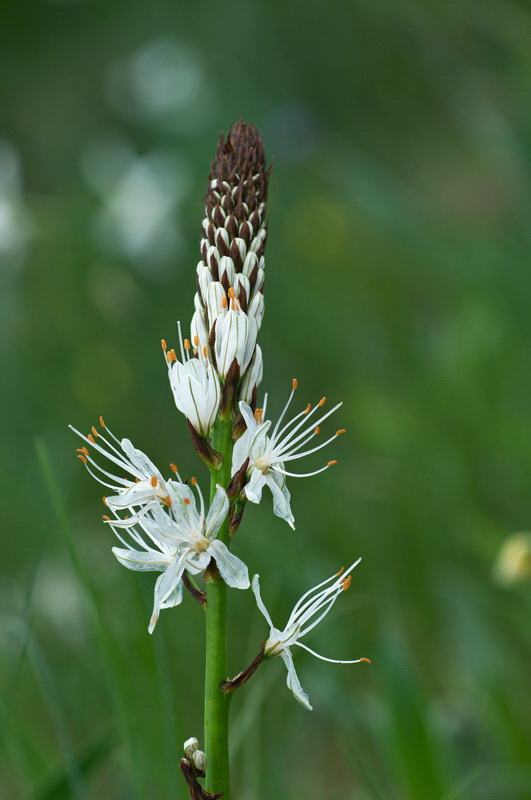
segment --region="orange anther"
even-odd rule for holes
[[[176,361],[177,361],[177,356],[174,349],[172,348],[167,354],[167,359],[168,363],[172,363]]]
[[[175,464],[171,463],[170,462],[170,467],[173,472],[176,473],[178,472],[178,468]]]
[[[197,334],[193,337],[194,346],[197,348],[199,345],[199,338]]]
[[[326,397],[324,397],[319,401],[318,406],[321,407],[326,403]]]
[[[298,381],[295,377],[292,381],[292,389],[295,390],[297,389],[298,385]]]
[[[184,342],[184,349],[187,351],[189,351],[191,347],[190,341],[187,339],[185,339]]]
[[[194,477],[192,477],[191,480],[192,485],[195,486],[197,485],[197,479]]]
[[[85,456],[83,455],[78,455],[77,457],[85,464],[87,464],[87,460]]]
[[[77,449],[76,452],[81,453],[82,453],[88,456],[89,455],[89,451],[86,447],[82,447]]]
[[[140,481],[140,480],[137,476],[135,479],[136,484],[137,483],[141,482]]]
[[[309,413],[311,409],[311,405],[309,402],[306,408],[303,413],[305,415]]]
[[[154,489],[157,485],[158,481],[156,477],[157,476],[152,476],[151,479],[151,485]]]
[[[317,426],[314,431],[314,434],[317,435],[319,434],[321,430],[319,426]]]
[[[161,345],[164,352],[168,351],[167,350],[167,344],[165,339],[161,339]]]
[[[370,664],[372,663],[370,659],[364,657],[359,659],[362,663],[363,662]]]
[[[110,521],[110,517],[106,515],[103,515],[103,520],[108,521]]]
[[[105,424],[104,420],[102,416],[100,416],[99,419],[100,425],[104,428],[106,427]]]
[[[337,460],[332,460],[328,462],[327,461],[327,466],[331,466],[336,464],[338,463]]]
[[[95,427],[96,426],[92,426],[91,431],[92,429],[92,435],[93,433],[94,437],[99,437],[100,435],[97,431]]]
[[[229,287],[228,291],[227,293],[229,298],[234,299],[235,297],[235,291],[233,287]]]
[[[87,437],[90,442],[95,443],[95,440],[91,433]]]
[[[107,505],[107,499],[106,497],[102,497],[103,504],[104,503],[107,507],[108,503]]]
[[[345,569],[343,566],[336,575],[336,577],[340,577],[343,573],[345,570]]]
[[[230,307],[232,311],[237,310],[236,301],[233,297],[231,300],[231,305]]]
[[[350,574],[349,576],[341,581],[342,587],[343,590],[347,590],[350,586],[351,585],[352,577]]]
[[[172,501],[170,495],[166,496],[165,501],[168,507],[171,508],[172,506]]]
[[[336,436],[346,433],[346,431],[345,429],[341,429],[337,431],[336,432]]]
[[[227,297],[225,296],[224,295],[221,299],[221,305],[222,309],[224,309],[226,308],[228,304]]]
[[[203,349],[203,354],[205,358],[207,357],[208,353],[208,351],[207,346],[204,346]]]
[[[184,501],[183,501],[185,505],[189,505],[190,504],[190,500],[188,498],[184,498]]]
[[[256,421],[258,424],[262,424],[263,418],[263,409],[261,408],[257,408],[254,413],[254,417]]]

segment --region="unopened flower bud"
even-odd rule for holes
[[[183,746],[184,752],[187,758],[192,758],[195,753],[198,749],[199,743],[197,738],[191,737],[185,741]]]
[[[204,752],[196,748],[192,755],[192,760],[195,768],[200,772],[205,773],[207,766],[207,760],[206,756]]]

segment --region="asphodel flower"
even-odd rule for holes
[[[216,538],[220,528],[227,515],[229,503],[225,490],[218,485],[207,514],[204,499],[195,479],[191,480],[197,492],[199,503],[198,509],[192,490],[185,484],[176,484],[173,501],[164,508],[159,505],[151,505],[130,517],[122,518],[115,512],[115,519],[104,518],[125,547],[114,547],[113,552],[119,562],[129,569],[142,571],[151,570],[162,572],[155,585],[153,610],[148,631],[153,632],[162,608],[177,605],[182,601],[182,578],[185,570],[192,575],[203,572],[214,558],[221,577],[231,588],[246,589],[250,586],[247,565],[228,550],[225,544]],[[129,537],[135,548],[124,537],[126,533]]]
[[[180,323],[178,323],[181,361],[178,359],[174,349],[168,350],[164,339],[162,345],[168,367],[168,374],[176,406],[187,418],[196,431],[204,438],[208,436],[216,419],[220,404],[221,394],[219,379],[215,369],[205,358],[191,356],[192,345],[188,339],[183,340],[181,332]]]
[[[322,468],[306,473],[295,473],[286,469],[286,464],[290,462],[314,453],[327,445],[345,431],[340,429],[330,437],[316,446],[307,447],[320,433],[320,424],[338,409],[343,403],[339,403],[325,413],[320,412],[326,401],[324,397],[312,408],[310,404],[289,421],[283,424],[286,415],[297,387],[297,382],[294,378],[290,396],[272,431],[270,420],[264,420],[267,408],[267,394],[264,400],[264,407],[253,412],[248,404],[241,401],[239,406],[246,425],[246,431],[236,443],[233,451],[232,474],[236,474],[248,458],[247,477],[248,481],[244,489],[246,498],[253,503],[260,503],[263,487],[268,486],[273,496],[273,510],[276,515],[285,520],[294,529],[294,519],[290,505],[290,494],[286,484],[286,477],[308,477],[321,473],[338,462],[329,460]]]
[[[71,429],[87,443],[77,450],[78,456],[85,465],[89,473],[101,484],[115,493],[104,498],[106,505],[118,509],[134,509],[139,506],[144,507],[154,504],[168,504],[171,500],[174,481],[166,481],[156,466],[145,453],[134,447],[129,439],[118,439],[106,426],[102,417],[100,419],[101,432],[93,425],[91,433],[86,436],[70,425]],[[113,465],[114,469],[119,468],[120,475],[101,466],[92,456],[92,449],[102,455]],[[178,478],[177,467],[171,466]]]
[[[292,646],[299,646],[317,658],[331,663],[348,664],[363,662],[370,663],[369,659],[363,658],[352,660],[333,659],[320,655],[306,645],[301,643],[300,639],[308,634],[328,613],[341,593],[350,587],[351,573],[361,559],[359,559],[346,570],[342,570],[306,592],[298,601],[292,611],[285,628],[281,630],[275,627],[261,597],[258,574],[253,576],[252,587],[258,607],[270,626],[270,634],[265,644],[264,658],[280,656],[287,667],[287,685],[299,702],[308,710],[312,710],[307,693],[303,690],[296,672],[291,651]]]

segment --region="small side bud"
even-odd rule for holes
[[[206,773],[207,764],[207,760],[206,756],[204,752],[196,748],[192,755],[192,761],[194,766],[198,772],[202,773]]]
[[[193,756],[194,752],[198,750],[199,744],[198,739],[194,737],[191,737],[184,742],[183,747],[184,752],[186,757],[190,759]]]

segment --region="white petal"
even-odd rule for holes
[[[136,551],[137,550],[113,547],[112,552],[120,563],[128,569],[138,571],[161,571],[166,570],[170,560],[161,553]]]
[[[208,539],[214,539],[226,517],[230,503],[225,490],[219,485],[217,485],[215,494],[212,500],[205,524],[205,534]]]
[[[274,626],[268,611],[261,597],[259,579],[259,575],[253,575],[252,584],[252,589],[255,596],[256,602],[259,609],[265,618],[269,625],[272,630]]]
[[[188,551],[187,549],[183,549],[180,554],[176,556],[172,564],[158,578],[155,586],[153,611],[148,630],[152,633],[157,622],[160,611],[164,604],[173,593],[182,577],[184,569],[186,556]]]
[[[290,505],[290,494],[285,483],[284,477],[273,472],[268,472],[265,479],[273,495],[273,510],[275,515],[287,521],[291,528],[295,530],[294,519]]]
[[[266,478],[262,471],[252,467],[250,481],[245,487],[245,494],[248,500],[254,503],[259,504],[261,500],[263,486],[266,484]]]
[[[303,689],[298,678],[294,665],[292,655],[289,648],[285,648],[280,654],[286,666],[288,674],[286,682],[288,687],[292,692],[297,700],[306,708],[309,710],[313,710],[309,702],[309,697]]]
[[[215,558],[218,569],[224,581],[231,587],[241,589],[247,589],[250,585],[248,569],[244,562],[229,551],[225,544],[218,540],[214,540],[208,549],[212,556]]]

